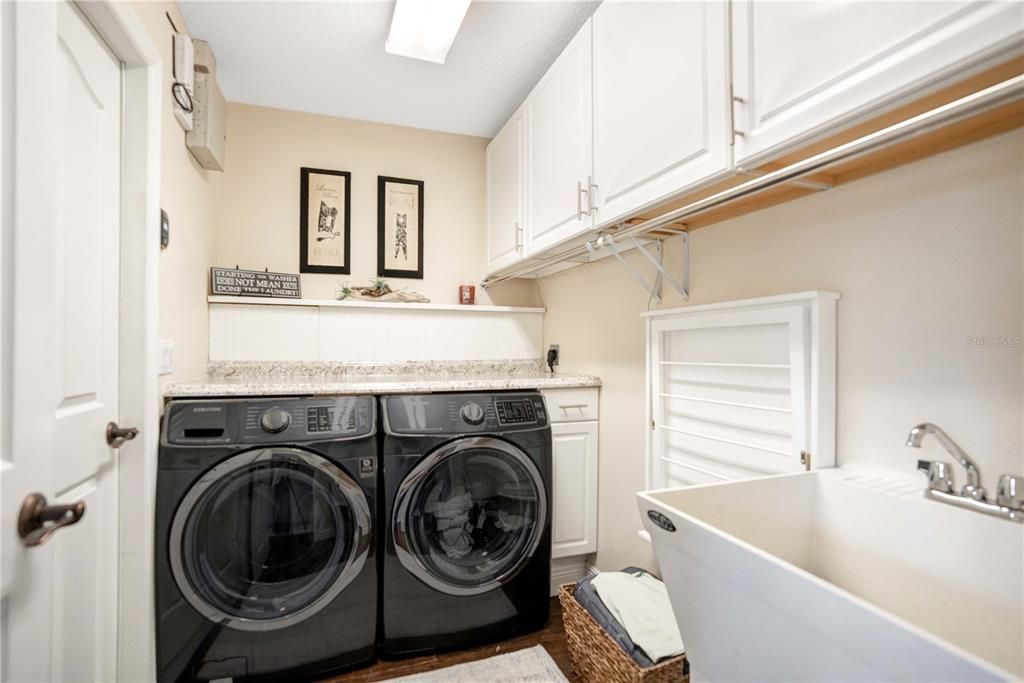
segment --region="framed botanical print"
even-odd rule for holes
[[[387,277],[423,279],[424,275],[423,261],[424,217],[423,211],[424,181],[378,176],[378,276]]]
[[[350,207],[351,185],[349,172],[301,167],[300,172],[300,273],[350,274],[351,270],[350,255]]]

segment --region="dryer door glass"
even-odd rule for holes
[[[293,448],[252,450],[234,457],[212,469],[189,491],[177,513],[172,528],[170,555],[177,582],[193,607],[211,619],[243,630],[264,630],[284,627],[315,614],[351,582],[362,566],[370,546],[369,506],[359,486],[334,464],[316,454]]]
[[[472,437],[451,442],[426,457],[404,481],[396,497],[393,531],[397,554],[404,565],[425,582],[446,593],[457,595],[477,594],[494,589],[515,575],[537,551],[546,526],[547,496],[540,472],[525,453],[505,441],[489,438]]]

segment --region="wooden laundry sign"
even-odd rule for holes
[[[265,297],[297,299],[301,297],[300,280],[298,274],[279,273],[263,271],[254,271],[213,267],[211,271],[211,294],[218,295]]]

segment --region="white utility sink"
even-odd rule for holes
[[[746,481],[640,493],[638,499],[645,526],[650,534],[686,647],[694,680],[737,681],[973,681],[1024,679],[1024,526],[924,499],[925,478],[913,484],[863,472],[834,469]]]

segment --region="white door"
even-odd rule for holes
[[[598,436],[598,422],[566,422],[552,424],[553,499],[552,528],[552,557],[556,558],[586,554],[597,551]]]
[[[669,197],[726,175],[730,167],[728,24],[726,3],[712,0],[705,2],[603,3],[593,17],[594,162],[599,211],[596,223],[604,226]]]
[[[530,255],[574,236],[592,227],[593,196],[590,185],[593,174],[592,155],[592,122],[591,23],[589,19],[539,82],[525,103],[527,212],[526,251]]]
[[[762,161],[864,115],[873,114],[905,97],[918,96],[944,79],[963,78],[968,70],[1019,47],[1024,37],[1020,2],[861,2],[747,2],[732,3],[733,64],[736,125],[735,157],[737,165]]]
[[[509,266],[522,259],[523,239],[522,202],[522,129],[523,123],[522,112],[518,110],[489,144],[486,151],[487,193],[487,272],[492,273],[499,269]]]
[[[118,417],[119,261],[122,71],[120,63],[78,11],[66,2],[4,4],[4,22],[14,22],[13,48],[4,50],[5,58],[13,54],[13,80],[4,80],[4,101],[14,106],[13,178],[5,178],[15,210],[4,214],[5,244],[13,244],[12,275],[5,279],[4,345],[11,369],[5,380],[2,504],[3,602],[3,679],[112,681],[116,678],[118,540],[116,452],[106,443],[105,425]],[[55,531],[43,544],[28,548],[15,533],[21,502],[33,491],[43,494],[50,505],[85,505],[80,521]]]

